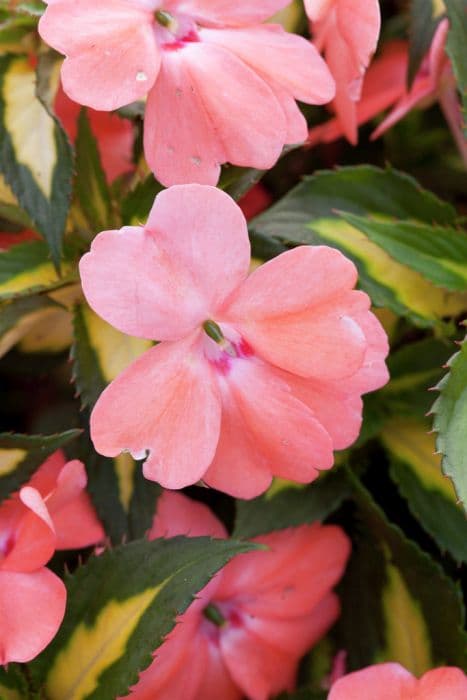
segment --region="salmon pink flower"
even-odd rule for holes
[[[86,484],[86,476],[83,464],[75,460],[65,464],[61,455],[57,454],[48,459],[26,486],[0,506],[0,664],[30,661],[45,648],[56,634],[64,615],[66,599],[66,590],[62,581],[45,566],[56,550],[92,544],[103,538],[104,533],[83,491]]]
[[[298,661],[326,632],[338,617],[340,604],[332,589],[342,576],[350,550],[349,540],[339,527],[316,524],[278,531],[252,540],[268,547],[267,551],[258,551],[238,556],[223,568],[199,594],[186,612],[178,617],[176,626],[154,654],[154,662],[141,675],[139,681],[130,694],[131,700],[240,700],[245,697],[251,700],[264,700],[284,690],[293,690]],[[159,498],[157,514],[148,538],[171,537],[181,534],[191,536],[207,535],[226,537],[224,527],[204,505],[192,501],[181,494],[166,492]]]
[[[361,97],[363,77],[377,46],[381,23],[379,0],[305,0],[305,8],[311,21],[315,45],[323,53],[336,83],[336,94],[333,105],[346,138],[354,145],[357,141],[357,104]]]
[[[39,23],[39,30],[44,40],[66,56],[62,69],[62,80],[65,91],[72,100],[99,110],[112,110],[148,95],[144,129],[144,145],[147,161],[158,179],[165,185],[196,182],[216,185],[222,163],[226,162],[268,170],[278,159],[284,144],[300,142],[306,138],[306,122],[294,100],[321,105],[334,97],[334,82],[326,65],[317,52],[304,38],[288,33],[279,25],[261,24],[291,0],[264,0],[228,2],[223,0],[59,0],[49,0],[47,9]]]
[[[464,700],[467,696],[467,677],[460,669],[453,667],[444,667],[435,669],[426,673],[418,680],[398,663],[385,663],[366,668],[343,677],[335,683],[330,692],[328,700]]]
[[[100,396],[91,415],[91,436],[97,451],[112,458],[125,450],[139,456],[149,452],[143,469],[146,477],[174,490],[204,479],[204,483],[238,497],[251,498],[266,490],[274,475],[303,483],[313,481],[321,470],[333,465],[333,449],[342,449],[356,440],[361,424],[361,394],[384,385],[388,376],[384,361],[388,349],[386,335],[371,310],[368,295],[353,289],[357,278],[356,267],[337,250],[324,246],[295,248],[262,265],[248,277],[250,249],[245,219],[237,205],[224,192],[208,186],[186,184],[159,193],[145,227],[131,227],[100,233],[79,265],[85,297],[96,313],[124,333],[163,342],[150,349],[119,375]]]

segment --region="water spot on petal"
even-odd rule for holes
[[[201,164],[201,158],[196,156],[192,156],[191,159],[191,161],[194,165],[199,167]]]
[[[144,82],[148,80],[148,78],[145,72],[141,71],[138,71],[136,75],[136,80],[139,82]]]

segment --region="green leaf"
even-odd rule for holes
[[[86,110],[82,107],[78,120],[78,130],[76,142],[76,168],[75,191],[81,208],[92,231],[100,231],[115,228],[113,218],[110,194],[104,171],[102,166],[97,143],[90,126]]]
[[[152,173],[142,182],[138,183],[132,191],[131,190],[122,203],[122,220],[125,225],[141,225],[145,223],[147,219],[157,194],[165,188],[156,181]]]
[[[114,543],[120,543],[124,537],[131,538],[142,536],[149,527],[148,510],[153,512],[159,490],[157,486],[145,480],[144,489],[140,485],[141,468],[128,453],[111,459],[97,455],[91,446],[87,445],[81,457],[88,467],[89,477],[89,490],[96,509]],[[84,303],[76,307],[74,313],[74,341],[71,354],[73,361],[73,376],[83,408],[92,408],[106,386],[140,355],[152,346],[152,342],[122,334],[100,318]]]
[[[442,456],[442,464],[443,472],[452,479],[459,500],[467,513],[467,442],[466,437],[467,415],[467,343],[465,339],[459,351],[448,362],[449,372],[436,387],[440,393],[431,410],[434,415],[433,428],[437,432],[436,445]]]
[[[410,9],[410,33],[408,83],[411,87],[416,74],[420,68],[423,59],[428,52],[443,10],[441,6],[439,0],[411,0]]]
[[[462,96],[463,105],[464,133],[467,138],[467,57],[466,53],[467,35],[467,5],[466,0],[444,0],[450,22],[450,28],[447,41],[446,49],[452,63],[454,72],[459,90]]]
[[[438,565],[397,527],[389,522],[383,512],[375,503],[368,492],[353,475],[348,473],[354,489],[354,499],[357,507],[355,524],[353,530],[353,553],[345,576],[339,587],[343,611],[336,627],[337,646],[348,651],[348,671],[387,661],[399,662],[417,676],[435,666],[446,665],[466,667],[466,638],[464,630],[464,610],[459,588]]]
[[[28,697],[28,687],[25,679],[21,672],[19,664],[9,664],[7,668],[4,667],[0,667],[0,700],[23,700]]]
[[[176,537],[172,539],[149,541],[141,540],[116,548],[90,560],[66,581],[68,593],[65,619],[55,639],[30,668],[38,685],[44,683],[46,696],[50,700],[112,700],[127,693],[129,687],[137,681],[138,674],[151,663],[153,653],[173,627],[176,615],[185,611],[196,593],[201,590],[218,570],[237,554],[255,549],[253,545],[234,541]]]
[[[267,533],[277,530],[323,520],[339,507],[342,502],[349,494],[350,489],[347,481],[336,467],[333,472],[323,475],[314,483],[308,486],[304,486],[276,480],[273,485],[266,494],[250,501],[237,501],[236,519],[234,531],[234,536],[248,538]]]
[[[424,422],[412,419],[394,419],[387,424],[382,433],[382,440],[391,455],[391,476],[395,480],[411,511],[422,526],[433,538],[443,552],[448,551],[458,563],[467,562],[467,520],[457,502],[455,491],[450,481],[441,472],[441,457],[435,454],[435,439]]]
[[[0,500],[4,499],[27,482],[36,470],[51,454],[77,437],[82,432],[79,430],[69,430],[62,433],[48,436],[36,435],[38,436],[8,433],[0,433]]]
[[[18,342],[32,330],[42,323],[58,310],[60,306],[46,297],[40,296],[15,300],[6,303],[0,304],[0,358],[4,355]]]
[[[455,227],[457,214],[453,208],[419,186],[415,180],[392,169],[381,170],[371,166],[357,166],[322,172],[307,178],[267,211],[252,221],[251,227],[255,233],[268,237],[273,241],[278,239],[290,245],[305,244],[326,244],[337,248],[354,261],[359,271],[360,286],[370,295],[375,305],[387,307],[399,315],[407,316],[415,323],[422,326],[435,325],[444,317],[457,316],[467,308],[467,294],[450,293],[438,288],[416,271],[392,258],[383,248],[372,241],[363,233],[343,220],[337,212],[381,219],[395,218],[422,224]]]
[[[22,207],[27,213],[36,229],[43,235],[49,246],[54,263],[58,267],[62,251],[62,242],[70,200],[73,163],[71,147],[63,130],[36,95],[36,74],[27,57],[5,55],[0,58],[0,169]]]
[[[465,291],[467,287],[467,235],[465,231],[444,227],[433,226],[405,221],[393,221],[383,222],[368,218],[344,213],[343,217],[348,223],[364,233],[368,238],[379,246],[395,260],[415,270],[436,285],[452,291]]]
[[[73,375],[81,401],[82,407],[92,407],[106,386],[136,359],[153,345],[151,341],[130,336],[120,332],[100,318],[85,303],[76,307],[74,317],[74,325],[75,339],[72,351],[72,358],[74,362]]]
[[[16,297],[27,296],[40,292],[53,290],[77,279],[77,274],[73,269],[70,261],[66,261],[62,266],[60,277],[50,260],[48,247],[43,241],[29,241],[14,246],[0,255],[0,301]]]

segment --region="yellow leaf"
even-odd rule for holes
[[[365,234],[345,222],[334,219],[321,219],[313,222],[312,229],[318,233],[320,237],[338,245],[342,250],[361,262],[369,275],[390,290],[399,302],[423,318],[434,320],[440,319],[445,316],[455,316],[463,312],[467,307],[467,294],[451,293],[436,287],[417,272],[397,262],[378,246],[367,238]]]
[[[441,471],[441,456],[436,454],[435,435],[428,433],[425,425],[415,419],[395,419],[387,423],[382,433],[382,439],[386,446],[396,457],[410,466],[417,476],[419,480],[427,489],[439,492],[455,504],[457,500],[455,492],[451,482]]]
[[[127,453],[123,453],[114,459],[115,469],[117,475],[120,500],[126,512],[128,513],[134,488],[134,474],[136,466],[135,460]]]
[[[38,187],[48,200],[51,196],[53,177],[57,159],[54,121],[35,95],[36,79],[35,72],[28,59],[22,57],[12,60],[4,76],[3,89],[3,98],[5,103],[4,118],[5,127],[10,134],[17,161],[29,170]]]
[[[0,700],[25,700],[16,689],[8,688],[0,684]]]
[[[140,620],[161,590],[171,580],[168,579],[158,586],[147,590],[126,600],[109,602],[100,612],[93,624],[89,626],[83,622],[74,631],[68,642],[56,658],[47,676],[45,686],[48,700],[83,700],[97,689],[100,675],[125,654],[128,643]]]
[[[432,667],[432,660],[430,644],[430,637],[419,603],[411,597],[410,593],[399,571],[395,566],[388,564],[387,569],[388,582],[383,592],[383,605],[385,616],[385,625],[386,647],[383,660],[390,660],[399,663],[414,674],[420,676]]]
[[[6,449],[0,448],[0,476],[4,476],[14,471],[19,463],[24,459],[27,454],[27,451],[20,449]]]

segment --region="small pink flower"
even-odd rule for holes
[[[0,666],[12,662],[28,662],[45,648],[56,634],[64,615],[66,599],[66,590],[62,581],[45,566],[56,550],[86,546],[102,539],[104,535],[85,493],[86,476],[83,464],[75,460],[65,464],[60,453],[56,453],[46,461],[25,487],[0,506]]]
[[[89,123],[99,150],[102,166],[109,184],[118,177],[132,171],[134,167],[131,161],[133,146],[133,127],[129,120],[121,118],[117,115],[88,109],[88,115]],[[77,123],[81,107],[67,96],[60,85],[54,103],[54,110],[62,125],[71,141],[75,142],[77,134]]]
[[[102,393],[91,415],[91,436],[97,451],[111,458],[126,450],[139,455],[149,453],[143,469],[146,477],[174,490],[203,480],[206,484],[239,497],[252,498],[267,489],[274,475],[304,483],[314,480],[320,471],[333,465],[333,450],[347,448],[357,437],[361,422],[361,394],[383,385],[389,377],[383,360],[388,352],[387,337],[369,307],[371,302],[365,293],[353,290],[358,275],[355,266],[334,248],[301,246],[285,253],[248,274],[250,251],[246,222],[238,206],[224,192],[208,186],[190,185],[174,187],[158,194],[145,228],[131,227],[100,233],[79,265],[84,293],[92,308],[108,322],[129,335],[162,341],[135,361]]]
[[[318,49],[323,52],[336,84],[336,93],[333,106],[346,137],[354,145],[357,141],[357,104],[361,96],[363,77],[377,46],[381,23],[379,0],[305,0],[305,6],[308,16],[311,21],[315,44]]]
[[[306,137],[306,122],[294,100],[315,104],[324,104],[334,97],[334,83],[326,65],[317,52],[305,39],[285,32],[281,26],[260,24],[290,0],[257,0],[253,2],[216,0],[50,0],[38,26],[43,39],[66,56],[61,72],[64,88],[70,99],[98,110],[112,110],[148,95],[145,120],[144,144],[147,161],[158,179],[165,185],[193,182],[217,184],[222,162],[268,170],[275,164],[284,144],[302,142]]]
[[[467,677],[460,669],[452,667],[437,668],[426,673],[418,680],[410,673],[400,665],[396,663],[385,663],[366,668],[348,675],[337,681],[330,691],[328,700],[465,700],[467,696]]]
[[[350,542],[340,527],[317,524],[279,531],[253,540],[267,546],[268,550],[239,555],[221,570],[200,593],[184,614],[178,617],[176,626],[156,652],[151,666],[141,674],[139,681],[130,694],[131,700],[240,700],[246,696],[251,700],[264,700],[284,690],[293,690],[298,661],[326,632],[338,617],[340,604],[332,589],[342,576],[350,551]],[[171,537],[178,535],[226,537],[225,529],[206,506],[192,501],[181,494],[166,492],[159,498],[157,513],[148,538]]]

